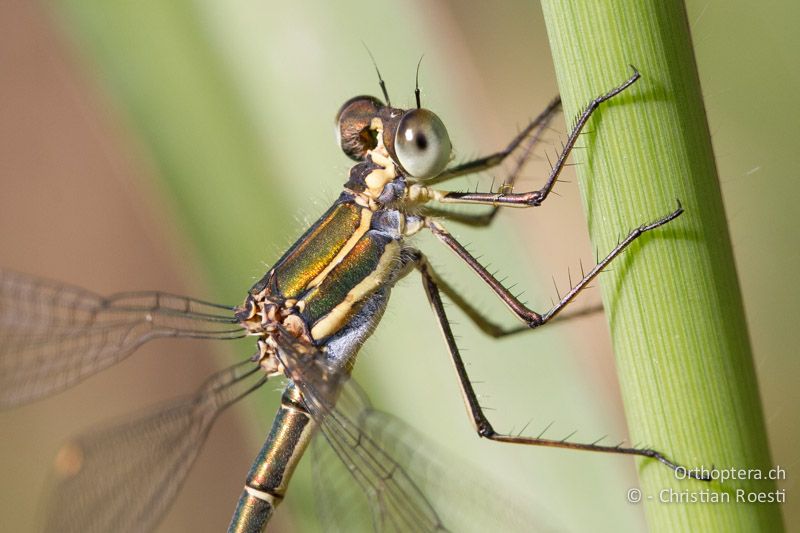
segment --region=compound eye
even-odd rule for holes
[[[383,105],[379,100],[370,96],[358,96],[347,101],[340,109],[336,117],[336,128],[337,138],[342,149],[349,157],[357,161],[363,159],[369,150],[374,149],[377,145],[376,133],[370,129],[371,122]]]
[[[400,120],[395,137],[395,153],[400,164],[412,177],[423,179],[435,177],[443,171],[450,159],[452,148],[446,128],[437,115],[427,109],[415,109],[407,112]]]

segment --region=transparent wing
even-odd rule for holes
[[[494,531],[513,532],[564,531],[564,527],[555,527],[552,514],[512,489],[504,482],[468,462],[458,459],[396,417],[373,409],[367,409],[360,418],[362,431],[370,436],[413,480],[448,530],[460,533]],[[369,501],[363,491],[356,485],[325,440],[320,438],[312,443],[314,456],[315,493],[320,503],[321,522],[329,532],[368,531],[372,529]]]
[[[356,482],[343,463],[328,444],[325,437],[313,439],[311,444],[312,460],[313,486],[317,507],[317,513],[325,533],[343,533],[369,531],[373,530],[370,502],[366,494]]]
[[[344,532],[374,530],[379,532],[434,531],[481,532],[489,530],[526,532],[548,530],[548,513],[519,495],[502,490],[505,484],[470,464],[454,459],[437,445],[397,418],[372,408],[365,394],[349,376],[327,363],[322,354],[310,354],[296,344],[284,349],[283,360],[289,375],[300,389],[311,413],[320,424],[323,438],[314,440],[316,493],[321,501],[321,519],[327,530]]]
[[[244,330],[236,324],[232,308],[174,295],[156,292],[123,293],[105,298],[79,288],[43,280],[23,274],[0,270],[0,409],[21,404],[64,389],[122,359],[147,340],[158,337],[190,337],[228,339],[244,337]]]
[[[45,531],[72,533],[142,532],[154,529],[172,502],[196,457],[217,415],[225,408],[262,385],[267,379],[249,360],[212,375],[193,395],[150,412],[145,416],[85,434],[62,448],[56,460],[56,482],[50,497]]]
[[[281,331],[280,341],[282,361],[288,375],[300,390],[307,408],[317,422],[327,443],[365,494],[370,508],[374,530],[384,532],[430,532],[447,530],[427,498],[407,472],[402,464],[365,430],[364,418],[371,410],[365,396],[344,371],[329,364],[322,353],[293,341],[290,334]]]
[[[410,465],[402,455],[403,450],[394,442],[384,440],[369,421],[376,412],[359,399],[357,405],[347,398],[358,386],[350,379],[343,387],[342,395],[336,408],[326,416],[327,420],[322,426],[322,438],[313,441],[315,484],[315,492],[320,504],[320,513],[325,530],[331,532],[369,531],[390,532],[425,532],[460,531],[442,520],[439,507],[433,505],[430,496],[418,482],[422,472]],[[361,410],[353,413],[353,407]]]
[[[448,530],[461,533],[470,532],[502,531],[506,532],[563,531],[551,513],[537,504],[535,499],[510,487],[508,483],[473,464],[449,453],[401,420],[387,413],[368,408],[360,417],[363,432],[370,435],[374,442],[392,456],[397,464],[401,465],[424,495]]]

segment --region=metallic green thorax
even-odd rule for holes
[[[398,232],[386,227],[386,216],[380,216],[381,210],[376,211],[358,203],[356,195],[346,190],[331,208],[321,216],[275,265],[266,276],[251,289],[250,294],[256,299],[266,299],[301,318],[312,340],[319,341],[330,337],[346,326],[370,296],[388,282],[392,276],[400,248],[399,243],[401,236]]]
[[[333,260],[356,230],[361,220],[361,208],[351,203],[337,203],[332,206],[284,255],[276,264],[274,271],[275,290],[285,298],[299,298],[310,282],[321,273],[326,266]]]
[[[385,251],[386,241],[373,235],[366,235],[361,237],[350,252],[344,259],[324,280],[320,285],[309,290],[305,298],[306,306],[302,314],[310,323],[314,323],[326,315],[347,296],[350,291],[377,269],[379,262]]]

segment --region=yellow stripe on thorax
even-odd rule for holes
[[[361,220],[359,225],[338,253],[327,265],[305,288],[310,289],[321,284],[326,277],[347,255],[353,248],[364,234],[369,230],[373,213],[369,209],[361,208]]]
[[[321,339],[334,333],[346,324],[357,305],[386,282],[391,274],[393,264],[398,258],[400,254],[400,245],[396,240],[387,243],[376,267],[370,274],[349,291],[342,301],[331,310],[326,316],[315,323],[310,331],[313,339]]]

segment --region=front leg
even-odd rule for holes
[[[496,193],[469,193],[450,191],[431,191],[428,196],[444,204],[477,204],[482,205],[518,207],[535,207],[541,205],[551,192],[561,173],[566,164],[567,159],[574,147],[584,127],[593,113],[603,103],[624,91],[640,78],[639,72],[632,66],[634,73],[630,78],[610,91],[592,100],[578,117],[544,185],[539,190],[521,193],[513,193],[509,187],[503,187]]]
[[[459,164],[444,170],[441,174],[431,179],[425,180],[427,185],[431,185],[450,180],[457,177],[482,172],[498,166],[504,162],[510,155],[520,147],[525,139],[534,131],[534,135],[526,146],[526,152],[521,159],[520,166],[526,161],[527,155],[533,147],[540,139],[542,131],[546,128],[553,117],[561,109],[561,102],[560,97],[555,97],[539,115],[535,118],[502,150],[493,154]],[[517,178],[513,172],[506,181],[513,182]]]

